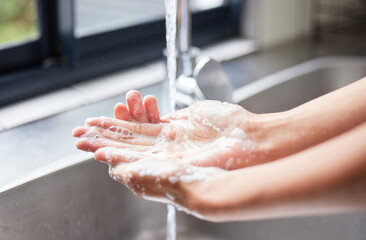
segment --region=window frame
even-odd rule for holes
[[[17,63],[8,68],[7,72],[0,74],[0,106],[63,87],[95,77],[154,60],[162,57],[165,44],[165,23],[164,19],[149,22],[128,27],[78,38],[74,36],[75,19],[74,0],[36,0],[39,23],[38,24],[41,36],[38,41],[32,42],[6,50],[0,50],[0,59],[14,58]],[[199,47],[239,35],[239,24],[242,1],[238,0],[231,0],[229,5],[194,13],[192,17],[192,44]],[[17,60],[14,56],[25,59]],[[34,54],[27,55],[28,50]]]

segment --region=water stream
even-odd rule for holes
[[[167,52],[167,73],[169,85],[169,101],[170,99],[169,107],[169,111],[171,112],[175,111],[175,96],[176,88],[175,90],[176,70],[177,69],[176,62],[176,28],[177,0],[165,0],[166,18],[166,36],[167,48],[166,46]],[[176,240],[176,218],[175,207],[168,205],[167,223],[166,240]]]
[[[169,110],[170,112],[175,111],[175,94],[176,92],[175,87],[176,73],[177,69],[176,62],[176,30],[177,4],[177,0],[165,0],[166,16],[166,42],[167,48],[166,46],[167,52],[167,73],[169,84],[169,101],[170,99]]]

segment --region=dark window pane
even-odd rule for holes
[[[107,1],[101,0],[76,0],[76,22],[75,35],[78,37],[82,37],[94,34],[144,23],[164,18],[165,13],[164,4],[164,0],[111,0]],[[193,13],[194,12],[205,10],[221,6],[227,4],[230,0],[195,0],[191,1]]]

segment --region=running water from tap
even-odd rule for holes
[[[171,112],[175,111],[175,96],[176,88],[175,90],[176,70],[177,69],[176,62],[176,29],[177,7],[177,0],[165,0],[166,18],[166,36],[167,48],[166,46],[167,52],[167,73],[169,85],[169,101],[170,99],[169,107],[169,111]],[[175,209],[172,205],[168,205],[167,223],[166,240],[176,240],[176,226]]]
[[[169,107],[169,111],[171,112],[175,111],[175,95],[176,91],[175,86],[177,66],[176,61],[176,29],[177,7],[177,0],[165,0],[166,16],[166,42],[167,48],[166,46],[167,52],[167,73],[169,85],[169,98],[170,102]]]

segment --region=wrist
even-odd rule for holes
[[[225,186],[225,180],[231,180],[226,178],[226,174],[218,174],[218,175],[203,181],[186,184],[181,184],[181,190],[186,200],[184,207],[192,214],[201,219],[212,221],[217,221],[221,214],[228,212],[231,207],[230,204],[225,197],[230,197],[228,196],[220,194],[217,194],[224,191],[223,186]]]
[[[281,158],[289,155],[295,152],[299,147],[297,142],[296,135],[292,133],[292,126],[294,116],[291,115],[294,113],[287,111],[289,112],[272,113],[268,114],[255,114],[251,113],[248,117],[245,126],[245,131],[250,139],[254,142],[256,151],[256,156],[260,162],[267,162]]]
[[[218,202],[214,200],[218,197],[217,192],[220,192],[221,185],[220,181],[213,189],[212,183],[209,179],[205,181],[186,184],[181,184],[181,190],[186,200],[183,207],[186,208],[189,213],[201,219],[212,221],[216,221],[219,214],[219,208],[222,212],[222,206],[225,201]]]
[[[218,222],[226,221],[237,218],[241,213],[241,209],[246,209],[255,205],[260,196],[255,185],[248,184],[251,186],[245,190],[245,194],[237,190],[242,188],[243,184],[243,172],[239,171],[226,171],[203,181],[190,184],[184,184],[183,191],[186,197],[187,201],[185,206],[190,212],[192,214],[199,218],[211,221]]]

